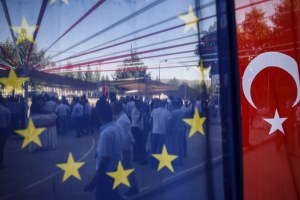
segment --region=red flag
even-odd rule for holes
[[[106,98],[107,93],[106,86],[104,83],[102,87],[103,96],[105,96]]]
[[[300,63],[300,53],[299,49],[300,37],[300,14],[298,6],[300,1],[283,0],[279,1],[275,4],[271,1],[259,1],[252,3],[236,0],[236,7],[242,8],[236,10],[236,14],[240,79],[241,85],[242,121],[243,147],[244,194],[245,200],[284,199],[300,199],[299,195],[300,187],[300,175],[298,169],[300,165],[299,154],[300,156],[300,107],[299,103],[300,97],[299,71]]]

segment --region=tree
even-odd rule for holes
[[[148,67],[144,65],[144,62],[137,56],[131,56],[131,58],[126,58],[123,62],[123,63],[116,71],[112,76],[113,80],[123,79],[130,78],[142,78],[146,76],[150,77],[152,75],[149,73],[147,73],[147,69]]]
[[[208,31],[202,31],[200,35],[201,35],[200,39],[199,44],[197,44],[195,51],[195,55],[199,55],[201,58],[202,60],[204,57],[209,58],[207,57],[209,54],[210,61],[206,61],[206,59],[203,63],[204,68],[206,68],[211,67],[210,74],[217,74],[218,72],[218,67],[216,59],[211,59],[212,58],[217,58],[218,46],[217,45],[217,23],[215,22],[209,27]],[[216,55],[217,56],[212,56],[212,55]]]
[[[169,84],[177,86],[179,85],[179,82],[175,77],[169,81]]]
[[[265,11],[264,13],[262,9],[260,9],[253,7],[249,12],[245,14],[245,19],[237,30],[237,35],[239,50],[241,54],[246,55],[247,60],[251,60],[252,59],[257,55],[263,52],[266,47],[269,46],[270,42],[270,38],[272,31],[265,18]]]
[[[294,18],[298,15],[299,17],[300,9],[300,5],[299,1],[285,0],[284,0],[275,5],[275,12],[271,19],[271,20],[273,24],[273,32],[276,38],[280,38],[281,43],[293,43],[295,38],[292,36],[298,32],[294,30],[300,27],[295,24],[295,22]]]
[[[26,65],[32,66],[41,63],[43,63],[51,65],[50,58],[45,55],[45,50],[43,49],[38,49],[36,42],[33,46],[30,58],[29,59],[26,63],[31,43],[27,41],[22,42],[18,45],[19,55],[15,45],[13,41],[12,41],[8,39],[4,42],[0,42],[1,49],[0,50],[1,54],[0,55],[0,60],[3,61],[9,65],[14,67],[17,68],[21,68],[22,66],[21,61],[20,63],[19,56],[22,61],[22,62],[28,64]]]

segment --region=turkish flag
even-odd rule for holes
[[[300,93],[299,78],[300,56],[300,0],[295,0],[267,1],[245,1],[236,0],[236,15],[238,50],[238,55],[240,78],[242,117],[243,151],[244,191],[244,197],[246,200],[287,199],[300,199],[300,106],[299,101]]]

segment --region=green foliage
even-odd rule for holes
[[[152,75],[149,73],[147,73],[147,66],[145,66],[143,61],[138,58],[140,57],[136,56],[131,56],[131,58],[128,58],[123,61],[123,63],[116,71],[112,76],[113,80],[123,79],[134,78],[141,78],[146,76],[150,77]]]
[[[175,77],[169,81],[169,84],[177,86],[179,85],[179,82]]]
[[[50,58],[45,55],[45,50],[41,49],[38,49],[36,42],[33,46],[30,58],[29,58],[28,62],[26,62],[29,51],[31,43],[27,41],[25,41],[17,45],[19,51],[19,55],[14,42],[8,39],[4,42],[0,42],[0,46],[5,50],[1,51],[0,58],[1,61],[3,61],[11,66],[18,68],[20,68],[22,65],[20,61],[20,59],[21,59],[23,63],[27,63],[30,67],[31,66],[41,63],[50,64]]]

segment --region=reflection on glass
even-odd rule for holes
[[[1,87],[0,123],[1,141],[1,166],[0,199],[98,199],[119,199],[123,197],[137,199],[223,199],[222,145],[221,108],[220,97],[220,85],[218,64],[217,22],[215,1],[179,1],[175,3],[170,0],[140,1],[126,0],[98,1],[94,0],[86,1],[60,0],[24,2],[20,0],[2,1],[0,17],[1,27],[6,27],[0,34],[0,77],[6,79],[10,70],[15,69],[17,77],[29,77],[29,81],[22,85],[23,94],[7,90],[6,85]],[[249,14],[247,21],[264,15],[258,8],[253,15]],[[36,136],[30,127],[45,128],[44,132]],[[27,138],[28,147],[21,149],[21,144]],[[31,141],[33,137],[41,142],[40,146]],[[262,22],[261,29],[267,29],[268,25]],[[251,27],[239,30],[251,32]],[[28,121],[33,122],[28,129]],[[16,134],[20,129],[23,135]],[[253,44],[246,44],[246,49]]]
[[[256,107],[252,106],[242,94],[242,105],[244,165],[244,195],[245,199],[280,199],[284,198],[295,199],[299,199],[299,176],[296,170],[300,160],[295,158],[299,153],[298,126],[297,114],[298,106],[298,99],[297,101],[298,89],[297,83],[299,76],[299,1],[280,0],[278,1],[253,1],[255,2],[241,1],[235,3],[241,6],[236,8],[236,15],[240,78],[245,78],[245,72],[248,65],[260,57],[265,58],[251,69],[253,72],[260,68],[260,72],[255,76],[251,88],[251,96]],[[275,56],[271,58],[267,58],[266,53],[270,53]],[[269,65],[274,60],[278,62]],[[291,69],[296,70],[290,74]]]

